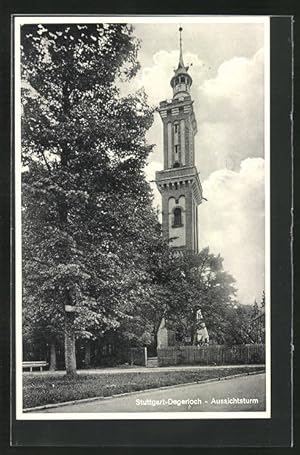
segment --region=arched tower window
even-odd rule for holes
[[[181,208],[177,208],[179,207],[175,208],[173,214],[174,212],[174,221],[173,226],[182,226],[182,212]]]

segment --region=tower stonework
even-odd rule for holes
[[[198,253],[198,207],[202,201],[202,189],[195,162],[195,136],[197,132],[197,124],[193,108],[193,101],[190,94],[190,88],[192,84],[192,78],[188,73],[188,69],[183,62],[181,33],[182,29],[180,27],[180,53],[178,66],[170,82],[173,92],[173,99],[160,102],[159,111],[163,124],[163,140],[164,170],[156,172],[156,181],[158,189],[162,196],[162,224],[164,238],[168,239],[172,248],[187,249]]]

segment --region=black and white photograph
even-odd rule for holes
[[[266,16],[71,16],[15,16],[14,21],[15,259],[15,324],[16,420],[219,419],[266,419],[271,418],[270,233],[270,19]]]

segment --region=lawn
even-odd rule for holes
[[[261,371],[262,367],[252,368],[245,366],[235,368],[207,369],[203,368],[196,370],[149,372],[97,374],[81,374],[74,379],[68,379],[64,376],[53,375],[49,374],[45,375],[37,373],[23,376],[23,406],[26,408],[92,397],[104,397],[118,394],[126,392],[130,392],[192,382],[200,381],[248,372]]]

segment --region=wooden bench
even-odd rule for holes
[[[43,367],[47,367],[48,365],[49,364],[45,361],[24,361],[22,362],[23,370],[29,368],[29,371],[32,372],[33,370],[33,368],[39,368],[40,371],[43,371]]]

